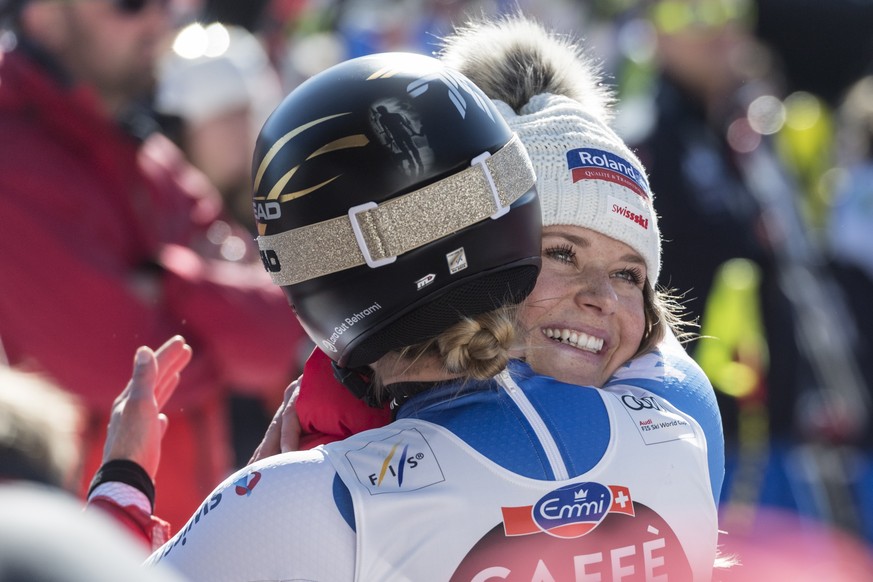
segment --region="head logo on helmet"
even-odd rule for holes
[[[316,75],[291,92],[263,126],[254,157],[254,206],[262,258],[275,283],[282,286],[309,336],[343,367],[372,363],[388,351],[435,336],[464,315],[473,315],[522,298],[531,289],[539,267],[540,210],[533,186],[533,171],[525,150],[485,95],[463,76],[430,57],[401,53],[389,53],[352,59]],[[446,258],[459,251],[465,260],[463,270]]]

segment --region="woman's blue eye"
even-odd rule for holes
[[[576,253],[573,247],[567,244],[568,245],[559,245],[545,249],[543,253],[546,257],[565,263],[574,263],[575,261]]]
[[[643,282],[643,275],[641,269],[634,267],[630,267],[620,271],[616,273],[616,277],[624,279],[633,284],[637,286],[641,285]]]

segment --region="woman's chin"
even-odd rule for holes
[[[601,355],[566,346],[550,346],[547,353],[541,353],[534,357],[528,354],[528,362],[536,373],[550,376],[562,382],[576,385],[601,387],[606,379],[603,372],[603,360]]]

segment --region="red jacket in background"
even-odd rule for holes
[[[83,484],[99,465],[110,405],[130,377],[134,352],[140,344],[156,348],[174,334],[184,334],[195,355],[166,411],[170,419],[158,477],[157,512],[179,528],[231,467],[226,400],[231,388],[267,397],[273,405],[280,402],[285,385],[296,376],[309,344],[279,288],[274,286],[258,261],[252,238],[223,217],[220,196],[167,139],[157,133],[140,143],[101,113],[95,96],[87,90],[66,88],[18,49],[0,57],[0,340],[11,364],[45,372],[63,387],[81,397],[90,414]],[[238,257],[241,243],[246,257],[233,261],[225,256]]]

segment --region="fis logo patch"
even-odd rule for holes
[[[607,486],[594,482],[584,482],[555,489],[542,497],[533,506],[503,507],[504,529],[507,536],[526,535],[543,532],[555,537],[567,539],[582,537],[596,528],[606,517],[609,513],[621,513],[631,516],[635,515],[628,487],[611,485]]]
[[[422,434],[417,429],[405,429],[382,440],[369,442],[360,449],[349,451],[345,455],[357,478],[367,489],[373,495],[411,491],[430,486],[445,480],[442,470],[429,444]]]

